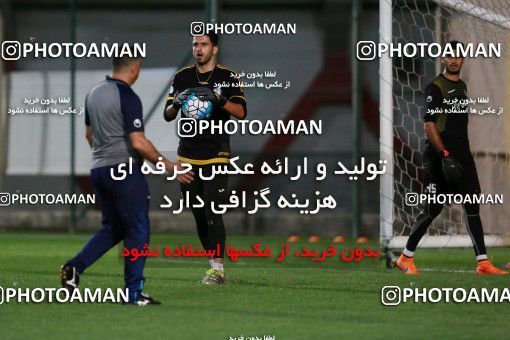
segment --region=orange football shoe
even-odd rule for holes
[[[498,275],[509,274],[509,272],[505,270],[497,268],[488,260],[483,260],[478,262],[478,264],[476,272],[478,274],[494,274]]]
[[[418,271],[416,266],[412,257],[407,257],[402,254],[398,259],[396,263],[396,267],[403,271],[405,274],[412,275],[417,275],[421,273]]]

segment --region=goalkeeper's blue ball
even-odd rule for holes
[[[183,115],[189,118],[193,118],[198,120],[210,118],[212,112],[213,104],[209,101],[203,101],[197,97],[195,93],[191,92],[187,99],[184,103],[181,108]]]

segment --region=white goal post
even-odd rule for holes
[[[480,212],[487,246],[510,246],[510,130],[510,57],[506,53],[510,44],[510,0],[438,0],[434,1],[412,0],[381,0],[379,10],[380,18],[379,43],[438,43],[442,45],[448,40],[457,40],[467,43],[502,43],[502,57],[497,59],[479,58],[466,58],[461,76],[468,86],[468,98],[489,97],[491,107],[502,107],[509,110],[502,115],[490,116],[470,115],[469,130],[470,143],[480,179],[482,193],[503,194],[508,201],[500,205],[482,205]],[[439,58],[393,58],[386,52],[379,58],[380,114],[380,158],[388,161],[386,173],[380,178],[380,243],[383,248],[403,248],[411,231],[412,224],[419,211],[419,206],[405,206],[404,197],[407,192],[421,192],[421,153],[426,139],[423,131],[422,114],[423,90],[440,71]],[[461,206],[446,207],[433,223],[418,247],[470,247],[472,243],[465,226],[465,217]]]

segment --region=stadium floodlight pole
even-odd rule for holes
[[[205,1],[207,22],[211,22],[212,23],[216,22],[218,18],[219,0],[203,0]]]
[[[393,169],[394,165],[393,156],[393,90],[392,59],[387,51],[380,56],[379,63],[380,108],[380,160],[387,160],[386,171],[380,178],[380,242],[382,248],[387,248],[392,237],[393,233],[393,198],[394,194],[393,181]],[[380,23],[379,38],[379,43],[391,43],[392,39],[392,0],[381,0],[379,4]]]
[[[76,156],[75,151],[76,147],[75,142],[75,115],[71,113],[70,120],[70,184],[70,192],[73,196],[76,190],[75,183],[75,177],[76,173],[75,164],[75,158]],[[70,59],[70,97],[71,107],[75,108],[76,66],[76,61],[74,55],[71,54]],[[70,40],[73,45],[76,41],[76,0],[69,0],[70,30]],[[74,233],[76,226],[76,208],[74,204],[70,204],[70,222],[69,232]]]
[[[206,13],[205,17],[207,22],[212,23],[216,23],[218,19],[219,1],[220,0],[204,0],[205,2],[205,7]],[[218,50],[218,54],[216,56],[216,62],[219,63],[220,59],[220,54]]]
[[[352,135],[353,147],[352,154],[353,164],[357,164],[360,158],[361,141],[360,134],[360,110],[361,112],[360,73],[359,62],[354,54],[356,53],[356,45],[359,40],[360,12],[361,5],[362,0],[353,0],[352,7],[351,22],[352,46],[351,50],[353,54],[351,58],[351,97],[352,107],[353,129],[353,137]],[[357,239],[361,223],[361,217],[362,213],[361,208],[361,186],[360,181],[354,181],[352,191],[352,197],[353,207],[352,211],[353,221],[351,235],[353,239]]]

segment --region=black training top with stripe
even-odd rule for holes
[[[453,81],[440,74],[425,88],[425,105],[423,118],[425,122],[435,122],[446,149],[459,161],[472,159],[468,137],[468,125],[467,88],[465,83],[461,80],[457,81]],[[432,153],[436,152],[432,144],[427,139],[426,144],[426,153]]]

